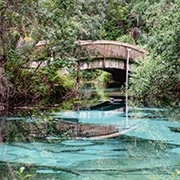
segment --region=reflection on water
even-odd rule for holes
[[[161,113],[164,109],[139,108],[137,109],[130,109],[128,116],[128,128],[135,126],[137,126],[137,128],[124,134],[119,137],[111,139],[101,139],[91,140],[87,139],[81,140],[68,140],[52,142],[7,142],[0,145],[0,158],[1,174],[0,179],[7,176],[7,168],[5,163],[8,161],[15,170],[22,166],[25,166],[24,174],[29,173],[34,175],[31,179],[60,179],[67,180],[71,179],[78,180],[86,179],[99,180],[116,180],[123,179],[128,180],[165,179],[179,179],[178,173],[180,160],[180,135],[178,129],[180,126],[180,121],[169,121],[163,117]],[[125,112],[117,110],[99,111],[101,110],[85,111],[86,110],[77,112],[72,111],[64,112],[55,112],[51,113],[51,117],[62,118],[77,118],[80,123],[111,124],[118,126],[120,130],[127,129],[127,117]]]

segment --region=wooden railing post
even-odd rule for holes
[[[129,74],[129,67],[130,53],[131,49],[128,48],[127,50],[127,54],[126,67],[126,123],[125,128],[129,128],[128,115],[128,109],[129,111],[128,104],[128,80],[129,76],[128,78]]]
[[[77,93],[76,98],[79,102],[80,98],[80,60],[78,60],[77,65],[77,74],[76,85],[76,89]]]

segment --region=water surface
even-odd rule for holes
[[[6,162],[10,162],[12,168],[25,166],[24,176],[27,172],[34,175],[31,179],[54,179],[91,180],[114,180],[123,179],[128,180],[165,179],[179,179],[180,177],[178,174],[180,167],[177,163],[180,163],[180,135],[178,129],[180,126],[180,121],[171,121],[163,116],[165,109],[147,108],[132,108],[128,114],[128,120],[125,113],[121,109],[104,111],[100,110],[86,111],[85,110],[76,112],[75,111],[57,112],[50,113],[52,117],[77,118],[79,122],[83,123],[108,124],[112,124],[120,128],[119,132],[132,127],[137,126],[137,128],[118,137],[110,139],[98,139],[94,140],[86,139],[82,139],[61,140],[42,142],[7,142],[0,145],[1,178],[6,176],[5,169]]]

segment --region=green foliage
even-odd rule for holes
[[[71,90],[75,87],[75,83],[76,83],[74,78],[69,74],[62,76],[59,78],[59,84],[67,91]]]
[[[96,81],[97,81],[101,84],[105,85],[106,84],[110,81],[110,75],[111,77],[110,73],[103,71],[99,71],[101,72],[99,76],[97,77]]]
[[[19,180],[24,180],[32,177],[34,175],[30,174],[25,174],[25,167],[22,167],[18,170],[20,171],[15,171],[16,175],[18,179]]]
[[[154,100],[154,104],[158,106],[158,103],[163,102],[167,105],[171,105],[174,100],[176,102],[175,106],[178,106],[178,100],[180,96],[179,91],[180,84],[179,80],[180,78],[179,74],[180,58],[180,53],[179,51],[180,47],[179,43],[180,39],[180,14],[178,10],[179,8],[179,3],[177,2],[175,3],[163,1],[149,7],[143,17],[146,18],[146,26],[148,29],[148,44],[150,55],[144,60],[139,60],[138,65],[132,75],[131,80],[131,92],[133,92],[134,96],[147,101]]]
[[[13,103],[29,103],[38,101],[44,99],[44,103],[50,100],[49,103],[56,99],[57,95],[63,96],[65,90],[69,90],[68,83],[59,86],[60,79],[56,74],[57,69],[66,66],[70,68],[76,63],[73,54],[74,54],[71,41],[74,41],[73,34],[70,34],[70,27],[71,21],[66,20],[71,16],[70,12],[73,11],[74,7],[71,3],[76,1],[70,1],[61,3],[58,1],[50,2],[52,1],[43,1],[39,2],[35,0],[30,1],[19,2],[11,1],[4,1],[0,4],[2,8],[0,10],[1,18],[0,27],[3,26],[3,30],[0,36],[0,49],[5,57],[6,61],[4,65],[5,73],[4,73],[12,84],[14,89],[14,95],[9,100]],[[30,68],[32,61],[39,61],[40,64],[45,61],[48,66],[42,69],[39,65],[35,69],[27,70]],[[40,47],[40,49],[36,50],[36,42],[42,39],[46,39],[47,37],[50,43],[44,47]],[[50,56],[55,53],[54,60],[52,63]],[[57,40],[63,40],[63,42],[57,42]],[[60,29],[61,31],[56,32],[56,29]],[[63,30],[62,26],[66,26]],[[57,45],[58,48],[53,48]],[[53,98],[49,97],[53,95]],[[51,36],[53,32],[53,37]],[[8,84],[7,80],[6,84]]]
[[[45,97],[60,94],[62,95],[72,87],[74,83],[67,77],[58,77],[56,72],[60,68],[65,67],[71,71],[76,64],[77,55],[76,52],[77,45],[73,43],[77,40],[88,39],[94,40],[104,38],[111,39],[115,39],[120,36],[125,30],[123,26],[119,27],[118,23],[126,21],[126,16],[128,12],[124,4],[121,0],[111,1],[98,0],[98,4],[96,0],[74,1],[76,0],[61,1],[57,0],[37,1],[35,0],[19,2],[13,1],[1,1],[1,7],[0,11],[1,15],[1,24],[3,27],[2,35],[0,36],[1,40],[0,48],[2,52],[6,57],[5,70],[8,78],[13,85],[15,93],[11,100],[23,102],[23,99],[28,99],[27,102],[32,101],[34,102]],[[27,70],[33,61],[36,61],[40,63],[47,62],[47,67],[43,68],[38,67],[31,71]],[[36,51],[36,43],[40,40],[48,40],[48,44]]]
[[[152,1],[148,0],[144,1],[120,0],[70,0],[66,1],[60,0],[53,0],[40,1],[34,0],[28,1],[2,0],[0,3],[0,14],[1,18],[0,23],[0,66],[6,69],[3,75],[3,80],[12,87],[14,87],[14,95],[12,99],[20,101],[24,99],[29,99],[28,101],[34,101],[44,98],[46,103],[50,99],[49,96],[57,97],[58,95],[62,96],[74,86],[74,75],[70,76],[58,77],[57,70],[66,67],[71,73],[75,65],[78,58],[76,40],[89,40],[106,39],[122,41],[130,44],[147,45],[150,55],[145,61],[139,60],[139,66],[132,75],[131,80],[131,89],[132,93],[141,99],[157,98],[164,99],[169,103],[172,99],[179,97],[179,77],[178,73],[179,67],[180,47],[179,43],[180,39],[180,26],[179,1],[175,0],[171,1],[167,0]],[[28,69],[33,61],[41,63],[46,62],[47,66],[43,68],[38,67],[30,71]],[[98,73],[87,73],[87,71],[81,75],[88,79],[92,79],[96,78]],[[48,40],[46,45],[37,50],[36,44],[40,40]],[[104,83],[108,82],[108,77],[102,75],[98,81]]]
[[[89,88],[94,88],[96,90],[98,98],[106,100],[108,98],[107,95],[104,91],[104,89],[111,80],[111,74],[105,71],[94,69],[90,70],[86,70],[81,72],[81,77],[82,83],[86,84],[85,85],[85,87],[82,87],[86,89],[86,88],[91,89]]]
[[[120,42],[122,42],[135,45],[135,43],[133,39],[130,35],[122,35],[122,36],[117,38],[116,40]]]
[[[109,5],[106,10],[105,13],[106,15],[104,20],[103,29],[106,33],[101,37],[103,38],[111,40],[116,40],[116,38],[121,36],[121,35],[125,33],[127,26],[127,21],[126,17],[128,13],[127,7],[123,5],[122,1],[108,1],[107,5],[108,4]]]
[[[104,91],[105,86],[106,88],[107,83],[109,83],[111,77],[110,73],[103,71],[99,70],[99,75],[95,80],[95,86],[97,93],[100,98],[101,99],[105,100],[108,99],[107,95]]]
[[[106,85],[111,79],[111,74],[107,72],[102,70],[93,69],[91,70],[82,71],[81,74],[81,79],[85,81],[93,81],[99,83],[97,84]]]
[[[172,173],[172,177],[175,178],[179,177],[180,176],[180,172],[179,167],[180,169],[180,163],[176,162],[177,167],[178,168],[174,170],[176,171]]]
[[[81,79],[84,81],[92,81],[96,79],[101,73],[102,72],[96,69],[89,69],[91,70],[87,70],[81,71]]]

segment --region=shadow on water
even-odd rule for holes
[[[67,180],[71,179],[78,180],[86,179],[113,180],[123,179],[127,180],[131,179],[135,180],[144,179],[179,179],[180,161],[180,136],[179,131],[180,125],[180,121],[170,121],[165,115],[167,109],[153,108],[134,108],[130,107],[127,115],[125,106],[122,102],[108,101],[91,107],[90,110],[71,111],[44,110],[37,113],[33,110],[27,110],[22,115],[19,111],[16,115],[11,113],[1,115],[0,137],[1,135],[0,152],[0,179],[22,179],[26,177],[30,179],[60,179]],[[127,132],[115,138],[105,139],[89,139],[86,134],[83,138],[77,139],[77,132],[89,132],[89,135],[100,133],[100,126],[104,132],[110,127],[116,132]],[[138,127],[130,131],[125,131],[135,126]],[[128,119],[128,128],[127,125],[127,117]],[[114,129],[111,127],[117,127]]]

